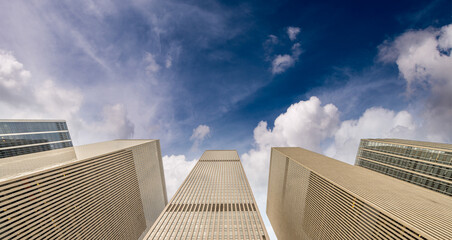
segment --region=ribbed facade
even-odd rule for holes
[[[39,152],[69,147],[73,147],[66,122],[62,120],[0,120],[0,158],[4,158]]]
[[[450,197],[415,186],[366,169],[350,165],[322,155],[299,148],[272,148],[267,203],[267,214],[278,239],[282,240],[307,239],[452,239],[452,201]]]
[[[448,144],[431,143],[397,139],[363,139],[361,141],[355,165],[363,167],[377,172],[382,173],[413,184],[424,187],[428,189],[452,196],[452,145]]]
[[[84,159],[67,159],[64,163],[50,165],[45,164],[35,171],[17,174],[14,170],[12,176],[4,176],[0,181],[0,239],[137,239],[150,227],[166,204],[166,193],[163,175],[158,141],[136,141],[122,140],[89,145],[79,147],[74,151],[79,155],[85,155]],[[55,158],[71,156],[68,152],[74,150],[67,148],[37,154],[41,155],[41,160],[45,162],[46,154],[53,154]],[[12,158],[8,158],[14,163],[22,163]],[[151,172],[141,170],[151,168]],[[33,154],[18,157],[23,158]]]
[[[240,160],[236,151],[206,151],[202,156],[150,230],[144,239],[251,239],[269,239]]]

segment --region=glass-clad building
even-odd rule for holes
[[[397,139],[362,139],[359,148],[356,160],[355,165],[359,166],[403,180],[447,195],[452,196],[452,145],[448,144],[425,142]]]
[[[12,157],[27,154],[69,147],[73,146],[66,122],[63,120],[0,120],[0,158]]]

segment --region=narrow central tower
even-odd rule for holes
[[[239,157],[236,151],[205,151],[195,166],[152,227],[144,239],[260,239],[269,239]]]

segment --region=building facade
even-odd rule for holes
[[[356,160],[355,165],[363,167],[419,186],[451,196],[452,196],[452,144],[433,143],[398,139],[362,139],[359,148]]]
[[[267,206],[267,215],[279,240],[312,239],[451,239],[452,233],[452,198],[443,194],[435,192],[359,167],[347,164],[310,151],[299,148],[272,148],[271,156]]]
[[[144,239],[251,239],[269,239],[239,157],[236,151],[205,151],[190,173],[150,230]]]
[[[159,142],[158,140],[117,140],[112,141],[54,150],[6,158],[0,161],[0,239],[130,239],[136,240],[143,236],[150,228],[167,203],[166,191]]]
[[[73,146],[66,122],[63,120],[0,120],[0,158],[4,158],[45,151]]]

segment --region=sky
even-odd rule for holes
[[[269,234],[276,239],[265,213],[270,148],[274,146],[291,146],[305,148],[353,164],[360,138],[397,138],[452,143],[452,0],[416,1],[226,1],[206,0],[202,1],[142,0],[19,1],[0,1],[0,118],[53,118],[66,120],[75,145],[125,138],[159,139],[161,144],[168,195],[172,196],[205,149],[236,149],[240,156]]]

